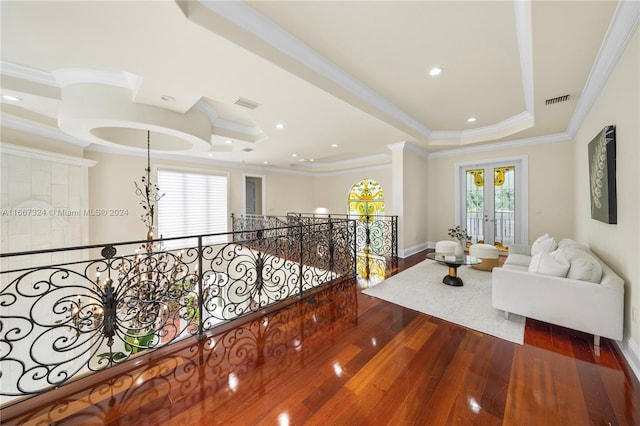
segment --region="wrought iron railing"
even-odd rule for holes
[[[236,234],[242,236],[244,232],[250,232],[267,228],[275,228],[285,226],[305,225],[312,226],[317,223],[322,224],[333,221],[355,220],[356,253],[364,252],[388,260],[398,259],[398,248],[397,231],[398,217],[391,215],[357,215],[335,214],[301,213],[295,213],[291,212],[284,216],[243,215],[239,216],[232,215],[232,227]]]
[[[191,336],[202,338],[206,332],[223,323],[263,309],[339,278],[355,275],[355,220],[326,220],[310,224],[277,227],[234,233],[129,242],[17,253],[0,254],[0,369],[3,375],[0,395],[3,404],[7,405],[65,384],[71,381],[122,363],[146,351],[157,349]],[[164,250],[164,242],[181,246],[180,250]]]
[[[355,221],[355,250],[357,275],[363,286],[367,286],[377,283],[385,278],[387,266],[397,260],[398,256],[397,223],[397,216],[375,215],[352,215],[336,214],[298,213],[291,212],[284,216],[264,216],[260,215],[232,216],[232,226],[237,235],[244,237],[254,236],[256,232],[270,232],[261,230],[284,224],[288,225],[288,232],[292,232],[296,226],[306,226],[315,227],[347,220]],[[330,246],[325,249],[330,250]]]

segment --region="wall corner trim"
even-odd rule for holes
[[[638,346],[626,332],[625,333],[622,341],[615,341],[631,369],[635,375],[638,380],[640,380],[640,349]]]

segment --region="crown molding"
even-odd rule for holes
[[[0,122],[2,127],[6,127],[23,132],[67,143],[78,146],[85,147],[89,146],[89,142],[79,139],[55,129],[41,125],[37,125],[27,121],[19,119],[15,117],[7,115],[2,115]]]
[[[249,136],[255,139],[264,134],[263,130],[257,126],[248,126],[221,118],[212,106],[203,99],[201,98],[198,102],[194,104],[193,108],[205,114],[209,119],[212,125],[229,130],[241,133]]]
[[[51,86],[54,87],[59,88],[60,86],[58,82],[52,74],[48,72],[39,70],[29,67],[20,65],[2,60],[0,61],[1,67],[1,74],[22,79],[26,79],[33,82]]]
[[[345,170],[329,171],[324,172],[320,171],[314,173],[313,176],[334,176],[351,174],[356,173],[363,173],[378,170],[383,170],[392,168],[391,163],[387,163],[385,164],[366,166],[356,167]]]
[[[297,162],[296,167],[307,168],[311,170],[316,169],[332,167],[348,167],[351,169],[361,166],[362,161],[371,163],[375,162],[380,163],[388,163],[392,159],[386,154],[376,154],[373,155],[344,160],[335,161],[330,163],[317,161],[312,162],[298,163]]]
[[[0,153],[48,161],[52,161],[76,166],[91,167],[95,166],[98,163],[95,161],[77,157],[60,154],[38,149],[1,142],[0,143]]]
[[[401,142],[400,142],[392,144],[388,144],[387,146],[390,151],[398,151],[403,150],[405,146],[408,142],[404,141],[403,141]]]
[[[340,175],[377,170],[383,170],[391,167],[390,161],[384,164],[372,165],[367,165],[340,170],[327,171],[313,170],[298,170],[264,166],[233,162],[229,162],[204,158],[153,152],[150,154],[152,158],[170,161],[181,161],[186,163],[210,166],[218,166],[237,170],[258,171],[264,173],[275,173],[311,177]],[[131,151],[126,149],[115,147],[108,147],[96,144],[91,144],[86,151],[110,154],[115,154],[139,157],[142,158],[148,154],[138,151]]]
[[[425,158],[429,158],[431,153],[409,142],[404,141],[402,142],[387,145],[388,149],[393,152],[396,151],[407,151],[412,152],[416,154]]]
[[[528,146],[546,143],[562,142],[573,141],[572,137],[566,133],[555,134],[542,136],[516,140],[489,144],[480,145],[435,152],[431,152],[429,156],[431,158],[435,158],[462,155],[471,153],[491,151],[517,147]]]
[[[497,124],[482,127],[458,132],[437,131],[432,132],[429,142],[430,145],[445,142],[455,142],[461,145],[486,141],[486,140],[499,139],[524,130],[533,126],[534,118],[530,112],[525,111],[515,116],[510,117]]]
[[[623,0],[619,3],[606,35],[601,46],[582,93],[567,128],[567,132],[572,139],[577,133],[600,94],[606,82],[637,28],[640,21],[640,2],[636,0]]]

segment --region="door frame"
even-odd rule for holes
[[[520,173],[516,173],[516,195],[516,210],[519,214],[519,221],[521,226],[516,227],[516,243],[528,245],[529,225],[528,188],[528,156],[523,156],[519,156],[499,158],[489,158],[481,160],[462,162],[456,162],[454,165],[455,221],[456,225],[462,226],[462,215],[461,208],[463,204],[463,195],[461,189],[461,179],[462,173],[471,168],[483,168],[487,165],[492,165],[496,163],[508,163],[513,164]],[[493,181],[493,173],[491,179]],[[485,182],[487,178],[485,175]]]
[[[255,178],[260,179],[261,185],[261,212],[256,214],[264,217],[266,209],[266,175],[247,174],[243,174],[242,185],[243,189],[242,194],[242,211],[245,216],[247,207],[246,202],[246,190],[247,192],[246,179],[249,178]]]

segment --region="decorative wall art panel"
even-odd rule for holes
[[[617,224],[616,177],[616,155],[615,126],[606,126],[588,145],[589,169],[591,204],[591,218],[597,220],[610,224]]]

